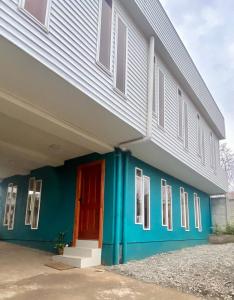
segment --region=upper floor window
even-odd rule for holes
[[[25,218],[25,225],[31,225],[31,229],[38,229],[39,217],[40,208],[41,194],[42,184],[42,180],[35,180],[35,178],[30,178],[29,181],[28,195],[27,202]]]
[[[15,212],[16,203],[17,195],[17,186],[10,183],[8,186],[7,190],[5,206],[4,219],[3,224],[4,226],[8,226],[8,230],[13,230],[14,226]]]
[[[200,156],[202,155],[202,151],[201,146],[202,146],[201,139],[201,125],[200,116],[201,115],[197,114],[197,147],[198,155]]]
[[[214,137],[212,132],[210,132],[210,161],[211,169],[212,167],[215,171],[216,167],[216,146]]]
[[[161,69],[159,69],[158,76],[158,125],[164,128],[165,118],[165,76]]]
[[[188,148],[188,141],[189,143],[188,137],[189,133],[188,114],[188,104],[184,100],[182,91],[179,88],[178,91],[178,137],[184,141],[184,146],[187,150]]]
[[[100,62],[102,66],[104,66],[109,72],[110,70],[110,65],[111,47],[111,43],[112,23],[112,0],[100,0],[100,12],[99,31],[98,52],[98,62]]]
[[[117,27],[116,42],[116,46],[115,67],[115,86],[117,90],[124,94],[126,94],[126,78],[127,58],[127,36],[128,32],[127,31],[127,27],[120,17],[118,17],[117,20]]]
[[[179,88],[178,91],[178,135],[182,140],[183,138],[183,103],[182,92]]]
[[[37,20],[39,23],[47,27],[48,27],[49,4],[50,0],[21,0],[20,4],[20,8],[21,8],[33,17],[33,19]]]

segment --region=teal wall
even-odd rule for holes
[[[74,220],[76,181],[76,177],[77,167],[81,164],[100,159],[105,159],[106,164],[105,175],[104,225],[103,236],[103,246],[105,250],[103,253],[103,263],[112,264],[113,233],[114,229],[114,195],[113,190],[114,186],[113,177],[113,173],[114,153],[104,155],[94,154],[67,161],[64,166],[55,168],[49,167],[40,168],[31,172],[30,176],[16,176],[6,179],[1,183],[0,204],[0,239],[50,251],[54,251],[54,244],[59,232],[66,232],[66,242],[70,243],[72,240]],[[39,226],[37,230],[32,230],[31,227],[24,224],[28,187],[28,180],[32,176],[42,180],[42,189]],[[3,219],[5,206],[6,190],[8,183],[13,183],[18,186],[18,190],[15,215],[15,221],[14,230],[10,231],[3,224]]]
[[[104,217],[102,259],[103,264],[112,264],[121,261],[123,247],[126,252],[124,261],[132,259],[139,259],[158,252],[171,250],[196,244],[206,243],[210,229],[210,219],[209,196],[150,166],[130,155],[126,170],[126,154],[120,151],[103,155],[94,154],[66,161],[64,165],[56,168],[46,167],[32,171],[30,176],[15,176],[4,180],[0,187],[0,239],[1,239],[51,251],[55,240],[60,231],[66,232],[66,239],[68,243],[72,241],[74,218],[77,167],[81,164],[100,159],[105,159],[106,164],[105,177]],[[151,230],[145,231],[142,226],[135,224],[135,167],[141,168],[144,175],[149,176],[151,181]],[[30,226],[25,226],[24,222],[28,187],[28,179],[32,176],[43,180],[39,226],[38,230],[31,230]],[[172,187],[173,205],[173,231],[169,232],[166,228],[161,226],[161,178],[165,178]],[[6,188],[10,181],[18,186],[18,191],[15,218],[15,224],[13,232],[2,226],[4,212]],[[180,225],[180,186],[184,187],[189,195],[190,223],[190,231],[186,232]],[[203,232],[198,232],[194,225],[194,212],[193,195],[194,191],[199,194],[201,200],[202,222]]]
[[[210,232],[211,223],[210,210],[209,195],[206,194],[148,165],[141,161],[130,156],[129,165],[127,204],[127,222],[126,227],[127,251],[127,260],[132,259],[139,259],[155,253],[177,249],[186,246],[190,246],[196,244],[206,243]],[[151,219],[151,229],[148,231],[144,230],[142,225],[135,224],[135,201],[135,166],[143,170],[143,174],[150,177],[150,193],[151,197],[150,201]],[[167,228],[162,226],[161,207],[161,179],[167,180],[167,184],[172,185],[172,202],[173,224],[173,231],[168,231]],[[180,187],[184,187],[189,196],[189,208],[190,230],[186,231],[181,226],[180,197]],[[194,203],[193,194],[197,193],[200,198],[201,203],[202,223],[202,232],[200,232],[195,228],[194,211]]]

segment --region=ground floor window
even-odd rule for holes
[[[195,222],[195,228],[197,228],[200,232],[202,229],[201,219],[201,215],[200,198],[196,195],[198,194],[194,193],[194,206]]]
[[[181,226],[187,230],[188,232],[189,228],[189,209],[188,198],[188,194],[189,193],[185,192],[184,188],[181,187],[180,189],[180,193],[181,211]]]
[[[4,219],[3,225],[6,226],[8,226],[8,230],[13,230],[14,228],[15,211],[17,195],[17,186],[10,183],[8,186],[7,190],[5,206]]]
[[[161,182],[161,194],[162,212],[162,225],[167,227],[168,230],[172,230],[173,229],[172,210],[172,189],[170,185],[168,185],[166,180],[162,179]]]
[[[150,228],[150,178],[146,176],[144,176],[144,228],[145,230],[149,230]]]
[[[25,218],[25,225],[31,225],[31,229],[38,229],[39,218],[40,208],[41,194],[42,184],[42,180],[37,180],[34,178],[30,178],[29,181],[28,195],[27,202]]]
[[[142,170],[136,167],[135,172],[135,223],[143,225],[143,229],[148,230],[150,229],[150,179],[148,176],[144,176]]]

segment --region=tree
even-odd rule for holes
[[[222,143],[220,146],[220,163],[222,168],[226,171],[228,179],[229,188],[230,190],[233,189],[234,185],[234,154],[232,150],[227,144],[228,143]]]

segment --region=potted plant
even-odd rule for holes
[[[61,255],[63,255],[64,251],[64,248],[66,244],[65,241],[65,233],[63,232],[59,232],[58,237],[56,241],[55,246],[54,248],[56,249],[58,254]]]

